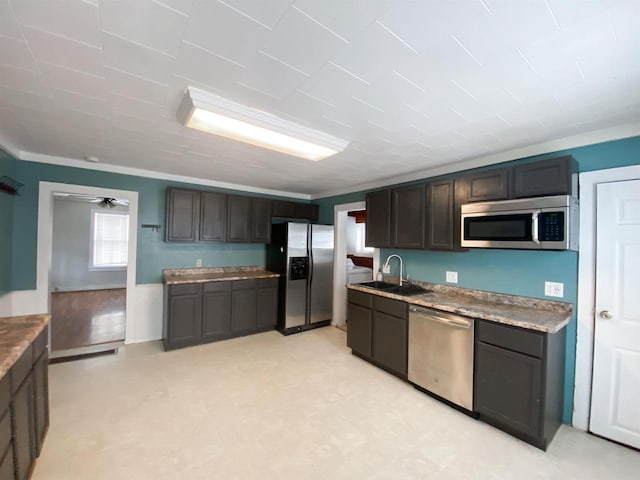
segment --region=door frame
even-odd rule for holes
[[[92,195],[125,199],[129,201],[129,230],[127,276],[126,286],[125,343],[135,342],[135,323],[133,319],[135,308],[135,300],[134,295],[136,283],[137,235],[138,213],[138,192],[82,185],[66,184],[41,181],[39,185],[38,210],[37,255],[36,296],[40,305],[45,305],[50,313],[50,272],[52,260],[53,208],[53,193],[56,192],[87,195]]]
[[[574,390],[574,406],[572,423],[574,427],[585,431],[589,430],[592,382],[594,334],[595,328],[595,298],[596,280],[595,276],[596,248],[596,224],[597,184],[604,183],[640,179],[640,165],[631,166],[580,173],[580,212],[578,278],[577,325],[576,354],[576,364]]]
[[[347,213],[350,211],[366,209],[366,201],[360,201],[346,204],[334,205],[334,251],[333,274],[333,296],[332,325],[342,325],[346,319],[346,306],[347,294],[345,286],[347,282],[346,267],[347,241]],[[373,255],[373,272],[377,272],[379,268],[379,249],[375,248]]]

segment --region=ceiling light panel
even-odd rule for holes
[[[275,151],[315,161],[321,160],[344,150],[349,142],[288,121],[265,112],[248,107],[193,87],[188,87],[178,111],[177,117],[187,127],[221,136]]]

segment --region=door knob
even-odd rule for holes
[[[600,317],[603,319],[610,319],[614,316],[609,312],[610,311],[604,310],[600,312]]]

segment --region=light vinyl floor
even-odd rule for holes
[[[564,426],[545,453],[453,409],[350,354],[345,333],[332,326],[286,337],[272,332],[164,353],[159,342],[128,346],[115,355],[50,366],[51,426],[32,478],[36,480],[167,479],[513,479],[637,479],[640,465],[638,452]]]

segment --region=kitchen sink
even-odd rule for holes
[[[401,286],[398,284],[380,281],[372,281],[370,282],[359,283],[358,285],[389,293],[401,295],[409,295],[407,296],[429,293],[433,291],[413,284],[405,284]]]

